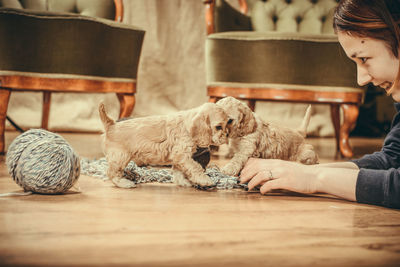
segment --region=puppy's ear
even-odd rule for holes
[[[195,116],[193,120],[192,125],[190,129],[190,133],[193,139],[199,147],[207,147],[211,144],[212,132],[210,124],[210,119],[208,115],[203,112],[201,112]]]
[[[253,113],[250,108],[246,106],[242,106],[240,109],[241,112],[240,113],[241,118],[239,119],[240,135],[243,136],[252,133],[256,130],[257,124],[255,117]]]

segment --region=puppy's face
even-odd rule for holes
[[[223,109],[213,104],[214,108],[211,110],[209,110],[210,126],[212,133],[212,138],[210,146],[211,145],[217,145],[217,146],[228,143],[228,139],[229,129],[228,123],[229,119],[227,115]]]
[[[228,121],[229,119],[223,108],[216,105],[212,103],[206,103],[200,106],[198,114],[195,117],[193,121],[193,125],[191,129],[191,133],[193,138],[196,142],[198,147],[207,147],[211,145],[219,146],[228,142]]]
[[[230,123],[228,124],[229,132],[229,137],[232,138],[241,137],[249,134],[254,132],[257,127],[257,123],[253,113],[249,107],[240,101],[235,98],[231,97],[226,97],[216,102],[216,104],[224,109],[230,120]]]

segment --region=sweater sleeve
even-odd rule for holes
[[[382,170],[366,169],[362,168],[359,173],[356,185],[356,198],[357,202],[361,203],[377,205],[383,206],[391,208],[400,208],[400,169],[393,168],[386,170]]]
[[[400,111],[400,103],[396,103],[395,105],[398,112],[393,120],[391,129],[386,138],[385,139],[382,150],[353,161],[360,169],[357,180],[356,187],[356,198],[357,202],[376,205],[379,205],[392,208],[400,208]]]

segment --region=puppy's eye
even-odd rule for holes
[[[228,125],[232,123],[233,121],[233,119],[229,119],[227,123]]]
[[[216,130],[222,130],[222,126],[216,126]]]

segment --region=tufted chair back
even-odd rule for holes
[[[234,31],[240,30],[265,32],[269,31],[286,32],[296,32],[308,34],[333,34],[333,29],[332,25],[333,19],[333,12],[339,0],[246,0],[242,0],[240,9],[242,14],[238,14],[238,10],[232,8],[226,0],[217,0],[215,6],[215,32]],[[232,17],[232,19],[227,18]]]
[[[122,12],[119,12],[119,10],[122,6],[119,1],[109,0],[0,0],[0,7],[14,8],[23,9],[30,9],[40,11],[46,11],[61,12],[74,13],[87,16],[102,18],[120,21],[122,20]],[[116,13],[120,13],[117,16]]]
[[[248,8],[253,30],[258,31],[300,32],[310,34],[333,34],[333,29],[332,25],[333,19],[333,13],[338,1],[336,0],[248,0],[249,7]]]

